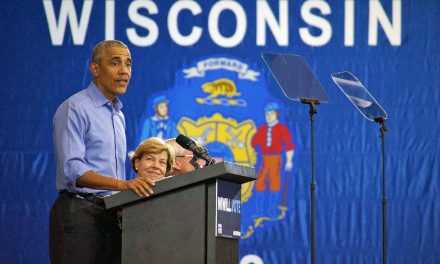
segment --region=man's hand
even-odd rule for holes
[[[153,194],[151,186],[155,186],[155,182],[145,177],[136,177],[135,179],[126,181],[112,178],[101,175],[92,171],[87,171],[84,175],[77,179],[76,183],[78,187],[86,187],[95,189],[112,190],[122,191],[130,189],[134,191],[139,197],[147,197]]]
[[[131,180],[125,181],[121,181],[118,189],[121,191],[127,190],[129,189],[133,191],[140,197],[148,197],[153,194],[153,190],[152,190],[151,186],[155,186],[155,182],[151,180],[146,178],[140,177],[135,177],[137,178]]]

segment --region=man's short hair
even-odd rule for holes
[[[184,154],[185,149],[177,143],[176,139],[175,138],[171,138],[166,140],[165,139],[165,144],[166,143],[172,147],[174,151],[175,156],[185,155]]]
[[[103,56],[103,54],[106,48],[113,47],[120,47],[128,49],[127,45],[122,42],[123,41],[115,40],[104,40],[97,44],[93,50],[91,60],[91,62],[95,63],[99,63],[100,60]]]

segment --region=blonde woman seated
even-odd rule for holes
[[[135,151],[133,157],[131,158],[131,162],[133,170],[137,173],[137,177],[144,178],[151,180],[154,182],[164,178],[165,176],[170,174],[174,165],[174,152],[172,148],[161,139],[156,137],[151,137],[140,144]]]

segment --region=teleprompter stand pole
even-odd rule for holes
[[[311,181],[310,185],[311,195],[311,263],[314,264],[316,263],[315,236],[315,215],[316,211],[315,202],[315,194],[316,186],[314,172],[314,116],[317,112],[317,105],[319,104],[319,100],[311,98],[301,98],[301,103],[308,104],[310,108],[309,112],[310,116],[311,130]]]
[[[383,238],[382,242],[383,260],[383,264],[387,264],[387,248],[386,244],[387,240],[386,238],[387,234],[386,229],[387,229],[386,224],[386,205],[387,201],[386,197],[385,164],[385,141],[384,139],[385,133],[388,130],[385,124],[385,119],[382,117],[377,117],[373,119],[375,120],[374,121],[380,124],[381,141],[382,149],[382,228]]]

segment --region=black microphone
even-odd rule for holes
[[[210,165],[215,163],[215,160],[211,157],[206,149],[197,145],[193,140],[188,137],[181,134],[179,134],[179,135],[176,139],[176,141],[179,145],[188,150],[192,151],[195,157],[200,158],[206,161],[206,166]]]

